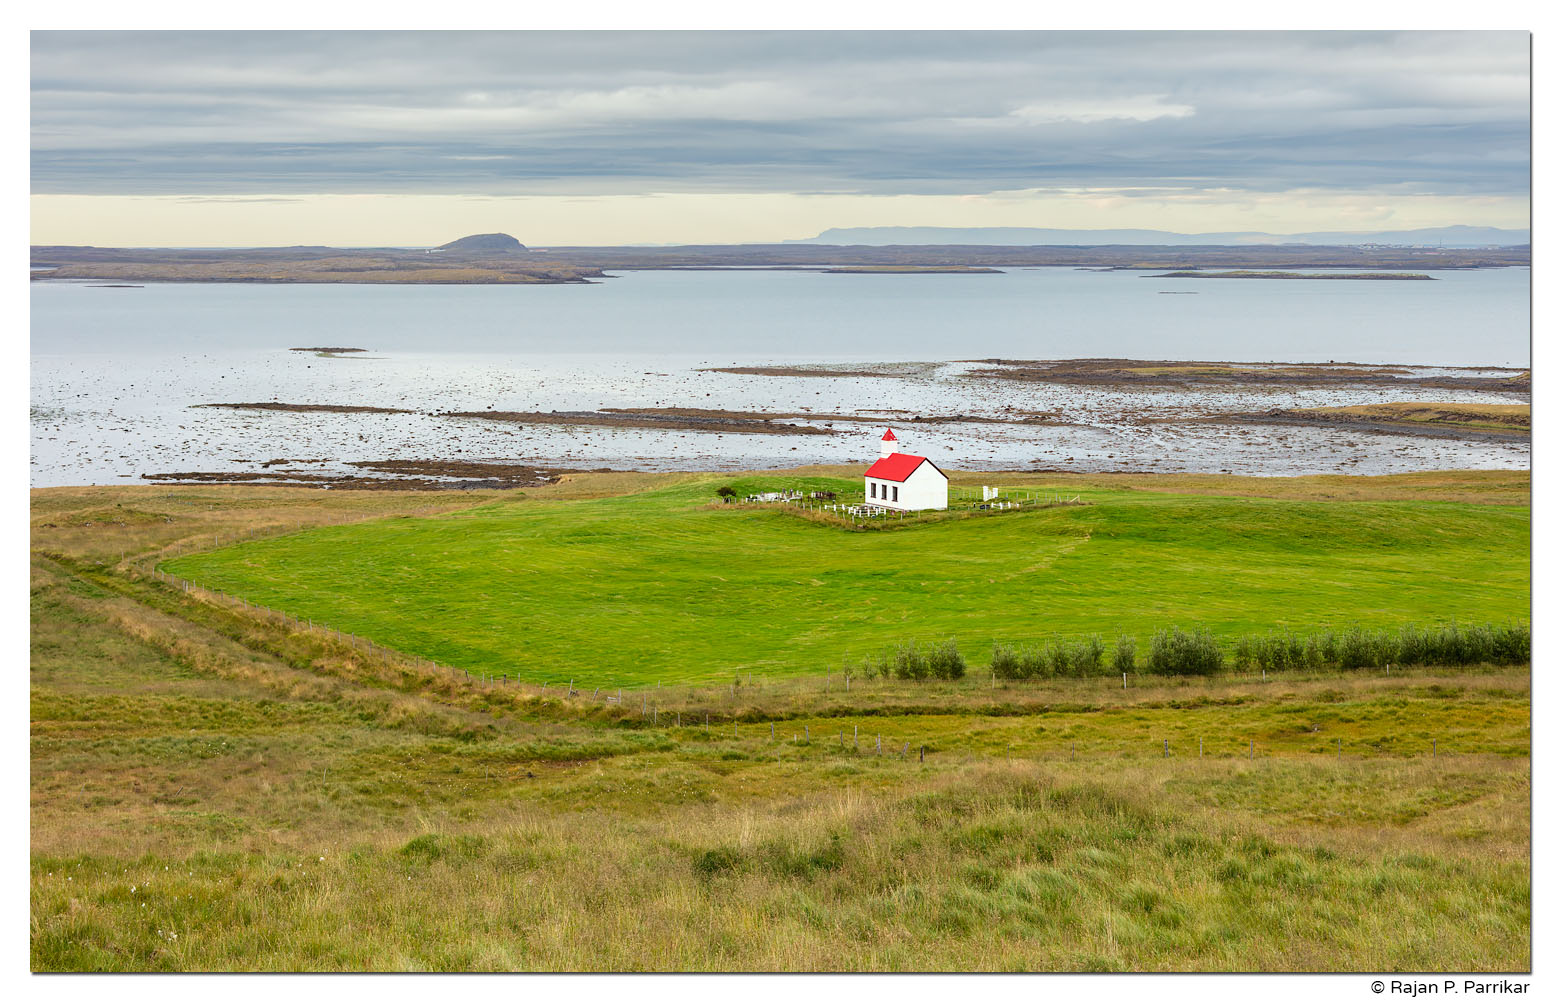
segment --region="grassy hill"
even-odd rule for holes
[[[1527,666],[1170,678],[930,682],[873,679],[845,691],[808,676],[646,690],[658,713],[536,685],[487,685],[161,582],[150,568],[172,551],[239,535],[313,529],[213,554],[280,590],[291,554],[333,553],[332,602],[361,590],[346,574],[394,566],[363,541],[405,533],[421,559],[440,545],[503,582],[501,546],[539,556],[554,579],[578,549],[623,561],[612,535],[674,555],[699,542],[705,569],[754,595],[815,596],[819,586],[774,586],[753,538],[790,540],[790,563],[830,561],[861,574],[889,549],[987,539],[972,558],[993,566],[1072,538],[1054,569],[1109,543],[1151,569],[1186,538],[1180,561],[1233,621],[1241,600],[1216,591],[1220,565],[1307,569],[1287,611],[1271,596],[1249,616],[1307,618],[1370,585],[1371,566],[1412,567],[1426,590],[1404,608],[1481,608],[1494,618],[1517,607],[1527,520],[1525,474],[1461,473],[1382,478],[1071,477],[1054,481],[1095,506],[858,534],[762,512],[703,510],[712,477],[588,474],[516,498],[502,493],[329,491],[219,485],[66,488],[32,491],[29,944],[32,970],[492,970],[1519,971],[1531,968],[1531,677]],[[653,610],[677,607],[620,566],[610,576],[570,578],[599,604],[607,586]],[[1133,596],[1136,574],[1105,563],[1071,584]],[[937,577],[886,578],[902,596]],[[435,638],[464,634],[435,620],[419,624]],[[414,612],[375,626],[410,631]],[[1151,587],[1173,601],[1169,569]],[[361,587],[397,594],[370,574]],[[556,612],[554,644],[571,628]]]
[[[617,496],[565,499],[511,497],[455,513],[323,528],[179,558],[164,565],[179,576],[449,665],[537,681],[577,678],[605,686],[719,678],[746,671],[772,676],[828,672],[896,641],[956,638],[971,661],[985,662],[994,642],[1030,641],[1054,635],[1148,636],[1159,626],[1202,624],[1225,636],[1271,629],[1525,620],[1528,602],[1528,508],[1413,500],[1339,501],[1195,495],[1041,482],[1086,505],[994,514],[885,531],[852,532],[763,506],[710,506],[716,487],[858,491],[860,482],[821,477],[700,477]]]

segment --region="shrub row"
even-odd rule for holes
[[[998,679],[1019,679],[1099,676],[1133,671],[1137,669],[1136,640],[1131,636],[1119,635],[1107,661],[1107,648],[1101,638],[1095,635],[1080,641],[1066,641],[1056,637],[1043,644],[1019,647],[999,643],[994,646],[991,664],[993,672]],[[1211,632],[1199,629],[1188,632],[1174,628],[1153,634],[1145,663],[1146,670],[1153,673],[1172,675],[1202,675],[1218,673],[1224,665],[1224,653]]]
[[[1395,631],[1385,630],[1367,631],[1357,626],[1343,632],[1325,631],[1302,636],[1287,632],[1243,636],[1236,641],[1234,652],[1236,666],[1274,671],[1332,668],[1344,669],[1381,668],[1390,665],[1517,665],[1529,662],[1531,654],[1530,628],[1522,624],[1463,627],[1453,624],[1434,627],[1405,626]]]
[[[1018,647],[998,643],[994,648],[991,663],[992,672],[1000,679],[1021,679],[1063,677],[1087,677],[1106,673],[1107,667],[1104,657],[1106,648],[1102,640],[1096,635],[1081,641],[1069,642],[1054,638],[1048,644]]]
[[[917,680],[932,678],[950,680],[962,678],[966,673],[967,665],[953,638],[919,649],[913,640],[896,645],[875,658],[869,657],[862,662],[859,673],[868,678],[878,677]]]
[[[1464,627],[1455,624],[1433,627],[1406,626],[1396,630],[1327,630],[1305,634],[1289,632],[1241,636],[1233,642],[1233,664],[1237,669],[1266,671],[1381,668],[1390,665],[1418,666],[1517,665],[1531,661],[1530,627],[1521,624]],[[1122,634],[1111,648],[1096,634],[1080,640],[1053,639],[1030,645],[994,644],[990,668],[997,679],[1011,680],[1102,676],[1138,670],[1136,638]],[[1166,675],[1213,675],[1225,669],[1227,647],[1209,629],[1172,627],[1154,632],[1143,665],[1148,673]],[[953,639],[940,643],[918,648],[914,640],[896,645],[851,672],[868,678],[927,679],[959,679],[968,668]]]

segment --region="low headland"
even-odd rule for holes
[[[1301,280],[1367,280],[1390,281],[1431,281],[1435,278],[1427,274],[1371,271],[1329,273],[1254,270],[1212,271],[1186,270],[1143,277],[1156,278],[1248,279]]]
[[[585,284],[603,279],[607,271],[742,268],[806,269],[845,274],[993,274],[1009,268],[1052,267],[1189,271],[1161,277],[1325,277],[1312,274],[1284,276],[1273,268],[1347,268],[1352,273],[1326,277],[1402,279],[1404,268],[1463,269],[1527,266],[1531,260],[1527,246],[1468,249],[1361,246],[1260,245],[1254,246],[983,246],[979,245],[853,246],[771,244],[657,247],[528,247],[506,233],[467,236],[435,248],[333,248],[316,246],[242,249],[104,248],[85,246],[33,246],[30,253],[31,281],[328,283],[333,284]],[[1235,269],[1221,273],[1206,272],[1209,268]],[[1243,270],[1269,269],[1247,275]]]

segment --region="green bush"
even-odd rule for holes
[[[1500,665],[1515,665],[1531,662],[1531,637],[1529,628],[1513,624],[1494,628],[1494,663]]]
[[[966,663],[959,651],[955,640],[951,638],[940,644],[934,645],[926,656],[929,671],[932,677],[945,680],[956,680],[964,677],[967,669]]]
[[[896,646],[890,656],[894,678],[905,680],[922,680],[930,676],[930,668],[925,656],[917,650],[913,640]]]
[[[1223,668],[1224,653],[1211,632],[1200,627],[1188,633],[1177,627],[1168,630],[1157,630],[1152,640],[1147,665],[1151,673],[1173,675],[1208,675],[1217,673]]]
[[[1071,659],[1071,653],[1068,645],[1059,639],[1052,639],[1046,648],[1045,657],[1046,672],[1052,677],[1064,677],[1070,675]]]
[[[1135,638],[1124,635],[1118,635],[1112,658],[1112,672],[1125,673],[1134,671],[1136,662],[1136,645]]]
[[[922,680],[930,678],[954,680],[964,677],[967,671],[967,663],[958,649],[956,641],[951,638],[922,650],[913,640],[899,643],[875,660],[869,657],[863,661],[859,673],[866,677],[895,678],[903,680]]]
[[[1429,632],[1417,626],[1410,625],[1402,628],[1398,635],[1398,649],[1396,663],[1408,665],[1421,665],[1429,663],[1431,648],[1431,641]]]
[[[991,664],[994,675],[1000,679],[1026,679],[1068,677],[1081,678],[1106,674],[1106,645],[1099,636],[1095,635],[1078,642],[1070,642],[1055,637],[1041,645],[1021,647],[1000,643],[994,645]],[[1112,667],[1128,664],[1117,670],[1130,671],[1134,647],[1131,638],[1123,637],[1118,639]]]
[[[1019,652],[1010,645],[999,643],[994,644],[990,665],[995,678],[1007,680],[1022,678],[1022,662]]]
[[[998,645],[994,648],[993,661],[993,670],[997,678],[1018,680],[1051,677],[1052,673],[1047,651],[1043,647],[1031,646],[1016,648],[1009,645]]]
[[[1073,672],[1079,677],[1096,676],[1104,673],[1104,664],[1105,644],[1098,635],[1091,635],[1074,648],[1075,653],[1072,662]]]

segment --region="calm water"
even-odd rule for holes
[[[684,406],[791,411],[996,415],[1006,408],[1061,413],[1067,423],[1053,426],[919,425],[906,445],[953,467],[1180,470],[1272,474],[1527,466],[1527,443],[1473,443],[1327,430],[1173,423],[1211,413],[1396,399],[1495,400],[1489,393],[1450,391],[1255,389],[1206,392],[1027,385],[962,379],[963,365],[929,366],[903,379],[797,379],[698,373],[706,365],[855,360],[872,362],[1109,356],[1170,359],[1392,362],[1431,365],[1528,365],[1528,270],[1444,272],[1436,282],[1160,280],[1129,274],[1036,268],[997,275],[833,275],[758,271],[628,273],[597,285],[520,287],[159,285],[124,290],[45,282],[32,286],[32,483],[39,485],[123,482],[149,472],[240,470],[272,458],[317,459],[316,472],[357,460],[455,458],[643,468],[753,468],[872,459],[878,431],[807,437],[502,425],[435,417],[437,410],[571,410],[603,407]],[[189,409],[195,403],[262,400],[401,407],[419,414],[354,416]],[[331,360],[286,351],[315,344],[367,348],[373,357]]]
[[[1103,356],[1158,359],[1407,362],[1426,365],[1528,365],[1528,270],[1522,269],[1435,273],[1436,282],[1157,279],[1130,273],[1031,268],[998,275],[842,275],[767,271],[627,273],[592,286],[365,286],[153,285],[134,290],[45,283],[32,286],[34,354],[135,351],[241,351],[319,343],[390,351],[518,354],[601,353],[704,355],[723,360],[942,360],[977,357],[1062,358]]]

